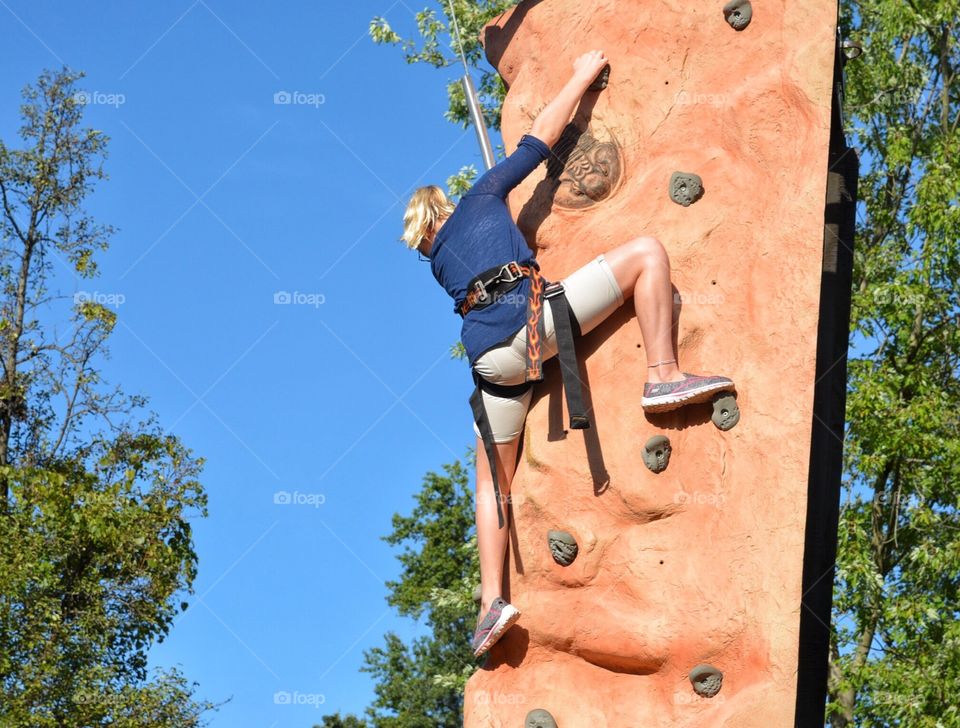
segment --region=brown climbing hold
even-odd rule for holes
[[[547,177],[557,185],[552,203],[558,207],[573,209],[587,208],[609,198],[620,180],[622,160],[616,141],[604,131],[596,131],[600,138],[589,131],[583,131],[571,123],[566,128],[557,142],[547,163]]]
[[[720,429],[724,431],[730,430],[739,422],[740,414],[735,395],[727,393],[723,393],[716,397],[713,402],[713,413],[711,418],[714,424]]]
[[[667,468],[672,450],[669,439],[663,435],[657,435],[652,437],[646,442],[642,456],[643,462],[648,469],[655,473],[659,473]]]
[[[578,551],[578,545],[575,538],[570,533],[560,530],[550,530],[547,535],[549,548],[555,561],[560,565],[567,566],[571,564],[576,558]]]
[[[524,723],[524,728],[557,728],[557,722],[550,713],[544,709],[533,709],[527,713]]]
[[[589,91],[599,91],[604,89],[607,87],[610,73],[610,65],[606,64],[595,79],[588,88]]]
[[[686,207],[695,202],[703,195],[703,185],[701,177],[693,173],[678,172],[673,173],[670,179],[669,186],[669,194],[671,199],[676,203]]]
[[[752,7],[749,0],[732,0],[723,7],[723,13],[726,20],[731,27],[739,32],[748,26],[752,18]]]
[[[718,694],[722,686],[723,675],[721,671],[709,664],[701,664],[690,671],[689,678],[695,692],[702,697],[711,698]]]

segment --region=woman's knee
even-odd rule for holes
[[[655,267],[665,267],[669,272],[669,258],[663,245],[657,238],[649,236],[643,236],[632,239],[605,254],[605,258],[613,271],[624,295],[629,295],[643,271]]]
[[[657,265],[664,265],[669,266],[669,258],[665,249],[661,242],[657,238],[649,236],[634,238],[629,244],[631,247],[631,256],[636,262],[641,270],[650,266]]]
[[[508,488],[515,470],[521,432],[505,442],[495,442],[495,449],[496,465],[501,489]],[[482,440],[478,434],[476,449],[477,462],[476,479],[478,486],[492,484],[491,465],[488,460],[485,447]]]

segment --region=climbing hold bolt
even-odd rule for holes
[[[721,671],[709,664],[702,664],[695,667],[689,674],[689,678],[695,692],[702,697],[711,698],[715,696],[720,690],[722,686],[723,675]]]
[[[556,562],[561,565],[566,566],[570,565],[576,557],[578,552],[578,545],[575,538],[569,532],[558,530],[552,530],[547,533],[548,544],[553,557]]]
[[[655,473],[662,472],[668,466],[670,457],[672,450],[669,439],[663,435],[657,435],[652,437],[646,442],[642,456],[643,461],[647,468]]]
[[[676,203],[684,206],[688,206],[692,203],[697,201],[703,194],[703,183],[701,177],[693,173],[674,172],[670,178],[669,191],[671,199]]]
[[[711,418],[716,427],[724,431],[732,429],[739,421],[740,417],[740,413],[735,396],[729,393],[725,393],[717,396],[713,401],[713,413]]]
[[[726,20],[731,27],[738,31],[743,30],[750,23],[752,16],[752,8],[749,0],[732,0],[723,7],[723,13]]]
[[[524,724],[524,728],[557,728],[557,723],[553,716],[545,709],[533,709],[527,713]]]
[[[588,88],[589,91],[599,91],[604,89],[607,87],[610,73],[610,65],[606,64],[595,79]]]

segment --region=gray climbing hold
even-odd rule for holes
[[[713,413],[711,418],[716,427],[724,431],[730,430],[739,422],[740,416],[740,412],[737,403],[736,398],[733,394],[725,393],[716,397],[713,402]]]
[[[642,456],[643,461],[647,468],[655,473],[662,472],[668,466],[670,457],[672,450],[669,439],[663,435],[657,435],[652,437],[646,442]]]
[[[697,201],[703,194],[703,183],[701,177],[693,173],[674,172],[671,177],[669,185],[669,192],[671,198],[674,202],[683,206],[688,206],[692,203]]]
[[[589,91],[599,91],[605,89],[608,85],[610,70],[610,65],[606,64],[595,79],[588,88]]]
[[[545,709],[532,709],[526,716],[524,724],[524,728],[557,728],[557,723],[553,716]]]
[[[553,557],[556,562],[561,565],[566,566],[570,565],[576,557],[578,552],[578,546],[575,538],[569,532],[558,530],[552,530],[547,533],[548,544]]]
[[[750,23],[752,16],[752,8],[749,0],[732,0],[723,7],[723,13],[726,20],[731,27],[738,31],[743,30]]]
[[[689,674],[689,678],[695,692],[702,697],[711,698],[715,696],[720,690],[722,686],[723,675],[721,671],[709,664],[702,664],[695,667]]]

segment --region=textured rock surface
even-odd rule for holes
[[[677,338],[683,371],[726,374],[736,380],[742,420],[728,432],[711,424],[711,404],[690,406],[674,413],[645,416],[639,405],[647,363],[633,309],[629,304],[579,342],[593,410],[593,429],[568,432],[557,361],[551,361],[531,408],[514,485],[506,596],[523,614],[467,684],[466,728],[521,727],[532,708],[548,710],[561,728],[663,726],[766,728],[793,725],[804,529],[822,250],[836,2],[754,3],[751,24],[738,33],[724,19],[723,2],[546,0],[520,3],[484,29],[485,52],[509,86],[501,127],[509,150],[565,81],[576,55],[601,47],[611,60],[609,86],[585,100],[576,120],[583,135],[568,135],[565,156],[536,171],[510,195],[511,208],[549,279],[559,279],[608,249],[639,235],[656,235],[670,252],[677,297]],[[665,191],[675,170],[693,170],[703,178],[705,195],[687,208],[673,203]],[[675,448],[669,469],[657,475],[644,468],[640,452],[651,435],[666,433]],[[580,552],[570,566],[557,565],[543,541],[550,528],[575,532]],[[711,699],[695,694],[688,675],[705,662],[723,673],[722,691]]]

